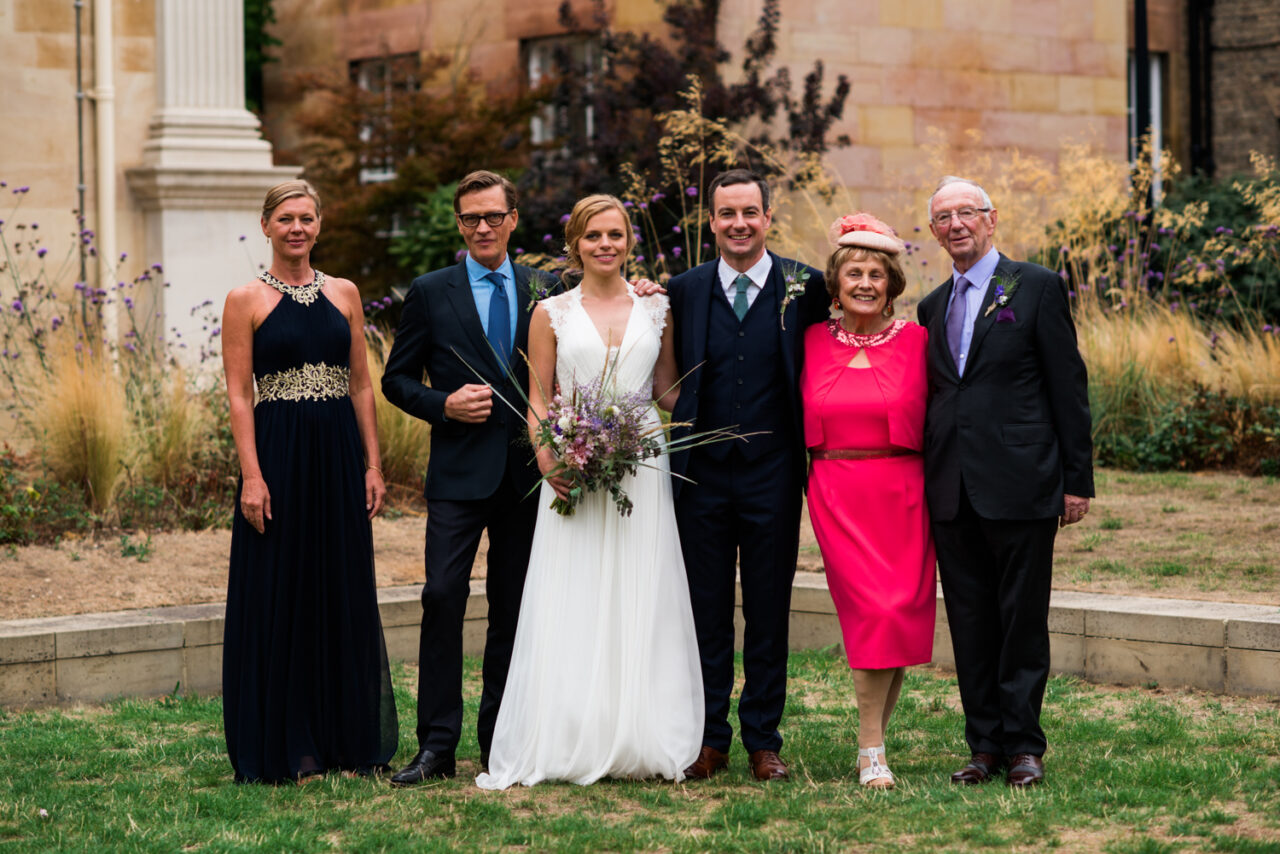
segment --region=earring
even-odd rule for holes
[[[832,302],[832,306],[835,308],[840,308],[840,303],[838,297],[833,297]]]
[[[894,313],[894,308],[892,300],[887,301],[885,309],[882,312],[882,316],[886,318],[891,318]]]

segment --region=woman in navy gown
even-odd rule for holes
[[[310,253],[321,227],[321,205],[315,190],[304,181],[288,181],[269,190],[260,223],[274,254],[269,272],[229,293],[223,316],[223,352],[232,427],[242,475],[233,527],[224,639],[223,692],[227,748],[237,781],[303,782],[333,771],[365,774],[385,768],[397,746],[397,722],[376,596],[370,519],[381,510],[385,495],[376,432],[373,392],[366,362],[361,299],[354,283],[326,276],[310,266]]]

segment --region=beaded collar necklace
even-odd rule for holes
[[[868,348],[881,345],[895,338],[906,324],[907,320],[901,319],[894,321],[886,328],[876,333],[865,335],[849,332],[844,329],[839,318],[832,318],[827,323],[829,332],[842,344],[856,348]]]
[[[285,283],[268,272],[261,273],[258,278],[282,294],[291,298],[301,305],[307,306],[313,303],[324,286],[325,280],[324,274],[318,270],[315,270],[312,282],[306,285],[292,286]]]

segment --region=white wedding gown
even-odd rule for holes
[[[555,492],[544,482],[510,668],[489,758],[489,772],[478,776],[476,785],[490,790],[554,779],[588,785],[604,777],[683,779],[683,770],[698,756],[703,732],[704,703],[696,636],[674,512],[668,459],[649,460],[661,470],[642,467],[621,484],[635,505],[631,516],[621,517],[607,491],[585,495],[572,517],[563,517],[549,508]],[[564,390],[600,377],[607,358],[618,355],[614,378],[619,391],[650,393],[668,302],[666,296],[635,297],[621,346],[607,349],[575,290],[544,300],[557,340],[556,379]]]

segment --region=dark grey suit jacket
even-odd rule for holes
[[[1063,513],[1063,493],[1093,497],[1091,426],[1085,365],[1080,355],[1063,279],[1039,265],[1013,261],[1002,254],[977,319],[963,378],[958,373],[948,347],[944,320],[952,291],[951,279],[936,288],[918,306],[918,319],[929,331],[928,362],[929,398],[924,437],[926,490],[932,519],[940,522],[956,518],[962,484],[974,509],[982,518],[1015,520],[1046,519]],[[995,299],[996,280],[1019,283],[1007,302],[1014,319],[998,322],[1000,310],[986,311]]]
[[[509,466],[521,491],[531,489],[539,476],[528,441],[525,418],[494,398],[492,415],[480,425],[444,420],[445,398],[466,383],[487,383],[523,412],[523,401],[512,382],[528,391],[528,370],[523,358],[513,351],[509,376],[504,372],[483,330],[464,262],[416,278],[408,291],[393,346],[385,367],[381,386],[387,399],[402,410],[431,424],[431,451],[423,494],[429,499],[472,500],[486,498],[495,492]],[[547,273],[513,264],[518,308],[514,350],[527,353],[530,308],[530,279],[539,277],[550,291],[559,287]]]

